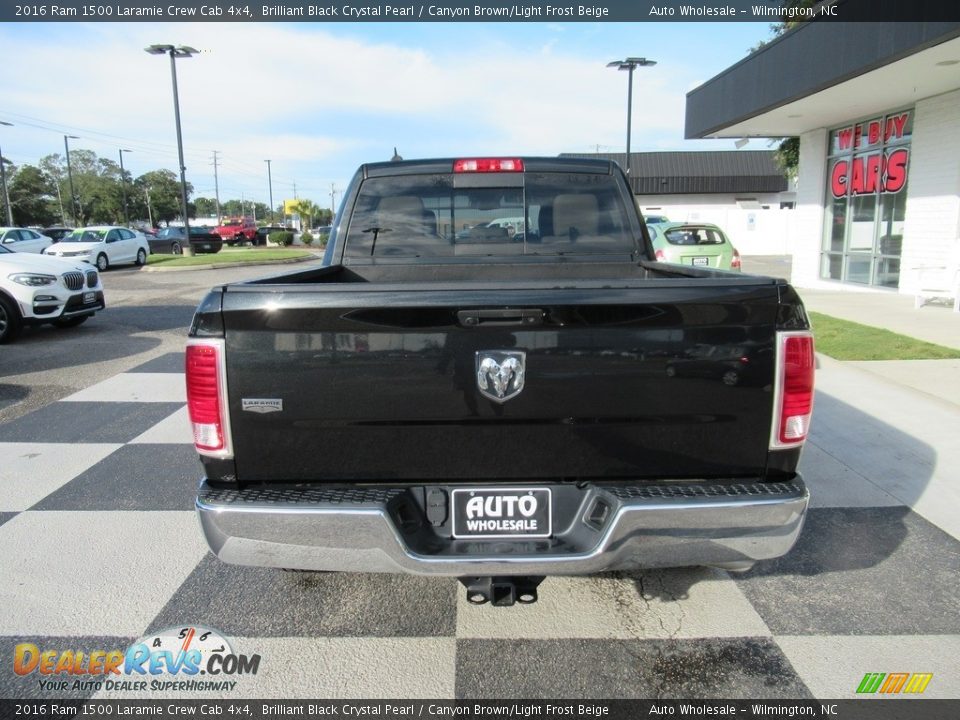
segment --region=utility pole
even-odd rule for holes
[[[335,216],[335,199],[336,191],[334,183],[331,183],[331,189],[330,193],[331,203],[331,224],[334,214]]]
[[[59,206],[63,225],[66,226],[67,223],[60,185],[61,181],[61,177],[55,177],[55,184],[57,192]]]
[[[145,187],[144,190],[145,198],[148,211],[148,218],[151,228],[155,227],[152,216],[152,212],[151,199],[149,189],[149,187]]]
[[[0,178],[2,178],[2,185],[3,193],[6,209],[6,218],[8,226],[12,226],[14,224],[6,180],[5,161],[2,155],[2,150],[0,150]],[[4,121],[0,121],[0,125],[12,127],[14,124]]]
[[[2,186],[4,199],[6,210],[6,220],[9,227],[14,225],[9,195],[7,186],[6,177],[5,165],[7,161],[2,155],[2,150],[0,150],[0,178],[2,178]]]
[[[213,161],[215,181],[215,198],[217,222],[217,226],[221,226],[221,213],[219,197],[218,180],[218,155],[219,151],[213,150]]]
[[[68,139],[79,139],[79,136],[68,135],[64,135],[64,139],[66,159],[68,177],[71,196],[71,204],[73,223],[77,224],[79,215],[77,204],[78,206],[77,196],[75,192],[73,182]]]
[[[129,227],[129,217],[126,188],[126,176],[123,161],[123,153],[125,152],[129,153],[133,150],[125,149],[120,149],[119,154],[121,174],[121,180],[123,200],[124,223]]]
[[[272,225],[274,221],[274,211],[272,189],[271,159],[266,159],[265,161],[267,165],[268,171],[269,201],[270,199],[270,221]]]

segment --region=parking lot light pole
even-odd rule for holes
[[[2,152],[2,148],[0,148],[0,180],[2,180],[2,187],[6,210],[6,217],[7,225],[12,227],[13,223],[12,210],[7,187],[5,167],[6,161],[3,157]],[[0,120],[0,125],[12,127],[14,124]]]
[[[184,239],[186,243],[186,248],[189,248],[189,231],[187,190],[180,115],[176,69],[176,58],[188,58],[200,51],[191,47],[160,44],[156,44],[145,48],[146,53],[154,55],[169,55],[170,59],[177,140],[181,182],[181,196],[184,231]]]
[[[656,61],[650,60],[645,58],[629,57],[623,60],[613,61],[607,64],[607,67],[614,67],[621,71],[626,70],[628,74],[627,122],[626,141],[626,166],[625,171],[628,175],[630,171],[631,136],[632,114],[632,95],[633,71],[638,67],[647,67],[656,65]]]
[[[68,142],[69,139],[79,139],[79,136],[69,135],[64,135],[65,152],[71,199],[71,210],[73,222],[76,225],[78,221],[78,207],[77,196],[75,192],[72,177],[72,171],[70,159],[69,143]]]
[[[123,161],[123,153],[125,152],[129,153],[133,150],[125,149],[120,149],[119,154],[121,174],[121,182],[123,198],[123,202],[124,222],[128,227],[130,223],[129,219],[126,187],[126,179]]]
[[[266,162],[268,170],[268,185],[269,189],[270,211],[270,224],[273,225],[274,223],[274,211],[272,189],[271,159],[267,159],[263,162]]]

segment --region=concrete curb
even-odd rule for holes
[[[215,263],[199,265],[181,266],[168,267],[164,265],[153,267],[146,265],[141,268],[141,272],[162,272],[187,271],[217,269],[241,267],[274,265],[291,264],[322,259],[320,255],[313,254],[303,257],[285,259],[267,260],[255,262],[237,262]]]

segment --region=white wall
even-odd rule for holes
[[[672,222],[703,222],[716,224],[727,234],[733,244],[742,255],[776,255],[789,253],[789,227],[795,211],[787,209],[780,210],[780,202],[794,201],[795,193],[765,194],[744,193],[736,196],[730,194],[637,196],[638,206],[643,214],[665,214]],[[736,197],[747,197],[756,198],[756,203],[737,202]]]
[[[960,89],[942,95],[920,101],[916,104],[908,176],[906,213],[904,219],[904,236],[900,286],[901,292],[912,293],[919,285],[919,267],[940,265],[955,260],[960,242]]]
[[[792,284],[808,287],[820,284],[819,277],[820,252],[823,226],[828,134],[826,129],[817,129],[801,135],[800,144],[797,196],[797,204],[789,228],[789,243],[792,260]]]
[[[904,235],[899,292],[909,294],[915,292],[920,283],[920,268],[948,264],[960,257],[960,90],[916,102],[915,108],[907,191],[907,203],[904,221]],[[799,287],[830,287],[835,289],[866,290],[865,286],[820,280],[820,251],[822,240],[826,175],[827,130],[817,129],[801,136],[799,181],[797,193],[797,207],[788,229],[793,259],[792,282]]]

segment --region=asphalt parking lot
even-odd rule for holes
[[[119,269],[104,274],[108,309],[77,329],[28,328],[17,342],[0,349],[0,656],[0,697],[147,697],[180,692],[77,689],[53,692],[40,686],[37,676],[9,672],[15,644],[30,642],[43,649],[110,650],[175,627],[202,626],[219,630],[239,652],[263,656],[258,674],[239,678],[237,688],[199,696],[256,697],[852,698],[866,672],[934,673],[924,697],[960,697],[956,658],[960,653],[960,537],[957,436],[960,406],[887,381],[853,366],[821,357],[814,425],[801,465],[812,494],[812,509],[798,545],[790,555],[740,575],[702,568],[546,580],[537,605],[500,608],[470,606],[456,580],[395,576],[293,573],[223,565],[208,553],[193,517],[192,502],[199,469],[186,427],[181,371],[183,341],[197,300],[214,283],[267,274],[272,268],[156,273]]]

